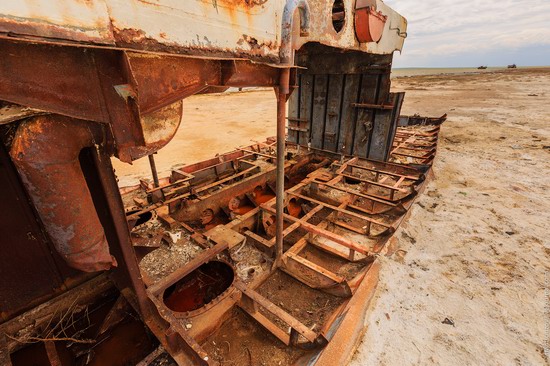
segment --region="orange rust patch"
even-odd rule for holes
[[[267,2],[267,0],[217,0],[217,4],[223,6],[241,8],[243,9],[256,7],[257,6],[261,6]]]
[[[278,57],[268,54],[268,49],[275,49],[276,44],[272,42],[261,44],[251,38],[251,42],[257,44],[257,47],[251,47],[251,51],[241,51],[237,50],[216,48],[212,47],[208,44],[201,46],[185,44],[180,44],[166,40],[162,42],[149,36],[141,29],[125,28],[121,29],[113,27],[114,38],[117,46],[150,51],[153,52],[162,52],[186,55],[199,55],[213,57],[225,58],[229,56],[274,63],[278,62]],[[237,45],[243,45],[245,41],[243,38]]]

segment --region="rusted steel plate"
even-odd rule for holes
[[[111,29],[111,23],[106,2],[102,0],[88,0],[84,1],[66,0],[20,0],[16,1],[0,1],[0,32],[42,37],[46,38],[114,45],[114,39]]]
[[[49,113],[44,111],[11,104],[8,104],[0,108],[0,125],[4,124],[8,124],[15,121],[38,115],[48,114]]]
[[[173,52],[188,54],[200,54],[208,56],[232,55],[233,57],[260,58],[274,61],[278,60],[278,38],[281,28],[279,21],[285,4],[285,0],[251,1],[219,0],[215,1],[199,0],[178,1],[174,0],[125,1],[106,1],[112,21],[112,26],[117,45],[130,48]]]
[[[325,335],[329,341],[327,346],[321,351],[314,364],[318,366],[347,365],[351,359],[363,333],[365,317],[372,298],[375,292],[379,277],[380,263],[377,261],[372,264],[353,296],[339,317],[333,322],[331,327],[325,331]]]
[[[352,293],[347,282],[344,278],[333,273],[294,253],[286,253],[281,269],[287,273],[310,287],[322,290],[335,296],[344,297],[350,297]]]
[[[157,151],[170,141],[178,128],[182,114],[182,99],[202,91],[211,86],[238,86],[242,85],[271,86],[278,84],[279,70],[265,65],[257,65],[242,61],[236,62],[230,61],[208,60],[174,56],[163,56],[124,51],[55,46],[50,44],[19,43],[0,39],[0,52],[5,56],[0,66],[0,99],[21,105],[80,119],[111,124],[114,151],[121,160],[129,162]]]
[[[298,332],[311,343],[322,345],[326,344],[326,340],[324,340],[322,336],[317,334],[291,315],[264,297],[254,290],[248,287],[243,283],[239,281],[235,281],[235,287],[241,291],[243,295],[249,298],[253,301],[261,306],[270,313]]]
[[[106,110],[102,108],[104,104],[101,96],[98,92],[100,85],[92,53],[73,48],[35,44],[29,45],[11,41],[0,40],[0,52],[2,59],[0,66],[0,99],[26,106],[77,118],[101,122],[108,121]]]
[[[388,18],[378,42],[360,43],[357,39],[353,20],[355,11],[352,0],[344,2],[344,11],[336,15],[332,14],[334,0],[324,0],[301,2],[288,2],[291,13],[295,4],[309,4],[309,10],[301,23],[309,21],[307,32],[297,24],[283,24],[284,19],[292,19],[292,15],[285,17],[286,0],[252,0],[248,1],[226,0],[211,1],[207,0],[133,0],[129,1],[109,0],[92,0],[83,2],[75,0],[22,0],[0,2],[0,33],[7,33],[18,38],[31,36],[59,43],[81,43],[155,52],[163,52],[217,58],[241,58],[252,59],[267,63],[288,62],[285,44],[292,43],[296,49],[309,42],[317,42],[333,47],[358,50],[371,53],[390,54],[402,48],[407,26],[405,19],[380,0],[375,0],[377,12]],[[337,32],[332,23],[334,15],[344,27]]]
[[[220,63],[216,61],[166,56],[162,57],[132,52],[127,52],[127,58],[131,73],[134,80],[130,81],[139,103],[140,113],[146,114],[190,96],[204,89],[209,85],[220,85],[221,76]]]

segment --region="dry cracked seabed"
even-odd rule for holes
[[[400,249],[392,258],[383,258],[379,287],[367,319],[368,329],[351,365],[407,365],[414,364],[479,365],[541,365],[550,363],[544,351],[550,337],[549,295],[550,281],[550,242],[548,235],[550,214],[550,69],[474,75],[415,77],[395,80],[394,89],[409,89],[403,113],[440,113],[449,111],[449,119],[443,128],[438,159],[434,167],[436,177],[416,203],[407,225],[399,230]]]

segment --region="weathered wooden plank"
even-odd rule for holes
[[[286,345],[290,347],[290,334],[282,330],[274,323],[270,321],[267,317],[260,313],[251,311],[247,308],[245,306],[241,306],[241,310],[242,309],[250,316],[254,319],[268,331]]]
[[[243,295],[248,297],[266,310],[297,331],[309,341],[314,343],[318,337],[317,334],[291,315],[255,291],[249,288],[243,283],[239,281],[235,281],[234,285]]]
[[[325,129],[323,139],[323,149],[331,151],[338,152],[338,145],[341,110],[343,95],[344,75],[334,74],[336,75],[329,75],[328,88],[327,104],[325,122]]]
[[[384,161],[388,160],[390,156],[390,152],[392,148],[393,141],[396,134],[402,105],[404,100],[405,94],[404,92],[394,93],[393,101],[394,107],[392,112],[392,116],[391,129],[387,137],[387,142],[385,154]]]
[[[324,229],[320,229],[319,226],[314,225],[306,222],[303,222],[299,219],[284,213],[284,218],[292,221],[301,223],[301,228],[313,234],[321,236],[334,242],[347,248],[355,250],[357,252],[369,257],[373,254],[368,250],[360,246],[356,243],[350,240],[339,235]],[[275,210],[271,208],[264,205],[262,208],[270,212],[275,212]],[[333,208],[334,206],[325,205],[330,208]]]
[[[355,74],[349,74],[344,76],[344,87],[342,105],[341,117],[338,146],[338,152],[348,155],[352,153],[353,144],[355,132],[355,123],[357,115],[357,109],[352,107],[352,103],[358,102],[359,89],[361,82],[361,75]]]
[[[371,132],[373,127],[374,119],[376,113],[374,109],[358,109],[357,116],[357,120],[355,128],[355,138],[353,148],[353,155],[366,158],[369,147],[369,143]],[[377,104],[377,99],[380,75],[363,75],[360,90],[358,103],[365,104]]]
[[[374,122],[372,133],[371,142],[369,147],[368,156],[369,159],[378,160],[382,161],[385,160],[385,155],[387,144],[387,137],[390,132],[391,126],[391,119],[392,115],[391,111],[382,111],[377,113]]]
[[[316,200],[307,196],[292,192],[287,192],[287,194],[293,196],[321,205],[345,215],[351,216],[370,223],[381,226],[388,229],[392,228],[392,226],[383,222],[375,220],[371,218],[336,206],[331,205],[327,203]],[[295,218],[297,220],[301,222],[302,226],[307,223]]]
[[[311,146],[315,148],[322,149],[327,105],[328,75],[315,75],[314,79],[313,102],[313,106],[311,126]]]
[[[299,102],[300,104],[299,113],[300,119],[308,121],[306,122],[300,122],[300,128],[307,129],[307,132],[299,132],[298,138],[299,144],[306,145],[310,142],[312,110],[314,80],[314,76],[309,74],[302,74],[300,77],[300,98]]]
[[[347,297],[351,296],[351,290],[348,285],[346,280],[342,277],[292,252],[286,252],[283,262],[282,270],[296,279],[310,287],[315,289],[319,289],[338,297]]]
[[[300,99],[300,88],[298,87],[292,93],[288,101],[288,117],[287,124],[288,130],[287,135],[287,139],[289,142],[298,143],[299,133],[298,131],[290,128],[291,127],[295,128],[299,128],[300,109],[299,103]],[[302,76],[298,75],[298,85],[300,81],[299,81]]]

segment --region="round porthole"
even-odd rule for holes
[[[346,16],[344,2],[343,0],[335,0],[333,4],[332,11],[332,23],[335,31],[338,33],[343,29],[345,22],[345,18]]]

